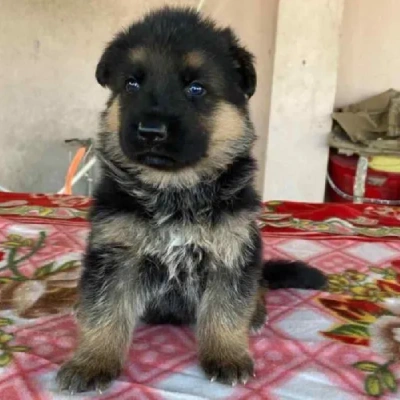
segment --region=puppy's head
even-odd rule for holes
[[[103,116],[103,126],[100,143],[104,152],[115,162],[123,164],[125,168],[135,168],[146,181],[154,183],[188,180],[184,184],[188,184],[205,175],[224,168],[236,157],[249,151],[255,137],[248,117],[247,102],[254,92],[256,85],[256,75],[251,54],[241,46],[231,30],[217,28],[212,21],[203,18],[193,10],[167,8],[152,13],[117,36],[106,48],[97,67],[96,78],[101,85],[110,88],[112,95]]]

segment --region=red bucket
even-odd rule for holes
[[[358,156],[347,156],[331,152],[329,159],[328,172],[330,180],[328,184],[328,195],[329,201],[334,202],[347,203],[352,202],[354,184],[358,160]],[[365,203],[380,203],[380,200],[386,200],[388,205],[392,201],[396,201],[397,204],[400,200],[400,173],[393,173],[378,171],[368,168],[364,195]],[[379,200],[375,202],[372,200]]]

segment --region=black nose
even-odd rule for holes
[[[138,128],[138,137],[142,140],[149,142],[161,142],[166,140],[167,136],[167,128],[166,124],[158,122],[140,122]]]

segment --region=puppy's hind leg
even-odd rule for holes
[[[250,327],[252,332],[256,333],[262,330],[267,319],[267,314],[266,307],[264,299],[267,289],[262,287],[260,287],[257,294],[257,300],[253,315],[251,321]]]

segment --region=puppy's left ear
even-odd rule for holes
[[[231,29],[228,28],[224,30],[224,35],[228,38],[229,44],[229,50],[233,59],[236,68],[240,76],[240,80],[239,84],[245,95],[249,98],[255,93],[257,82],[257,77],[255,68],[254,63],[254,56],[241,45],[238,39],[234,34]]]

